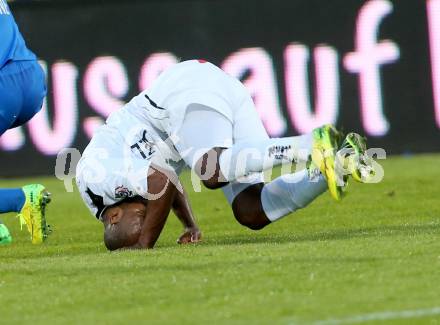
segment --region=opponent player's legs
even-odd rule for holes
[[[0,71],[0,136],[8,129],[24,124],[34,116],[41,108],[42,102],[46,92],[45,77],[43,71],[36,61],[25,61],[21,62],[11,62],[5,66]],[[49,197],[43,186],[38,184],[31,184],[22,188],[4,189],[0,189],[0,213],[15,212],[19,213],[21,223],[26,225],[31,234],[32,243],[41,243],[47,236],[47,232],[44,212],[45,206],[49,201]],[[8,242],[7,236],[5,236],[5,226],[1,225],[3,236],[0,235],[0,243],[2,243],[2,238]]]
[[[9,64],[7,66],[0,70],[0,136],[10,128],[15,120],[15,118],[18,114],[22,103],[22,96],[16,96],[17,91],[11,89],[15,86],[15,74],[11,73]],[[0,213],[15,212],[19,212],[24,204],[25,198],[23,191],[20,189],[0,189]],[[0,244],[7,244],[11,242],[12,238],[6,226],[0,222]]]
[[[17,79],[17,69],[13,63],[9,63],[0,70],[0,136],[9,129],[11,128],[18,116],[23,105],[23,95]],[[15,212],[19,212],[24,204],[25,200],[24,192],[20,189],[0,189],[0,213]]]

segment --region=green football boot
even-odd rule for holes
[[[365,182],[374,175],[374,170],[372,166],[372,160],[365,151],[367,151],[366,138],[361,136],[356,133],[348,133],[341,146],[340,152],[345,158],[346,163],[344,167],[349,170],[353,179],[358,182]]]
[[[312,131],[313,137],[312,164],[319,169],[321,173],[326,179],[330,194],[335,200],[340,201],[344,195],[347,184],[347,175],[343,175],[339,166],[339,160],[337,160],[337,150],[339,149],[339,145],[342,140],[342,134],[331,125],[325,125]]]
[[[48,237],[50,230],[46,222],[46,217],[45,212],[47,204],[51,202],[51,194],[47,191],[43,185],[37,184],[31,184],[25,186],[22,188],[25,194],[26,200],[24,205],[18,216],[20,220],[21,226],[26,225],[28,230],[31,235],[32,244],[41,244]]]
[[[0,245],[6,245],[11,243],[12,241],[12,237],[7,227],[2,223],[0,223]]]

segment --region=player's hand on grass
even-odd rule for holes
[[[198,227],[194,226],[195,227],[189,227],[185,228],[184,233],[178,238],[177,243],[179,244],[183,244],[196,243],[201,241],[202,234]]]

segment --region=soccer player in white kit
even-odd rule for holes
[[[188,166],[201,178],[204,185],[211,189],[222,188],[238,222],[251,229],[258,230],[298,209],[305,207],[328,188],[336,200],[341,200],[350,173],[357,180],[362,180],[363,157],[366,149],[365,140],[355,133],[350,133],[344,140],[339,132],[331,126],[327,125],[301,136],[270,139],[259,118],[252,99],[243,84],[214,65],[202,60],[192,60],[179,63],[163,72],[151,86],[109,117],[104,125],[94,134],[77,167],[77,184],[83,199],[94,215],[104,223],[104,241],[108,249],[129,248],[153,248],[172,208],[186,229],[178,242],[197,242],[201,236],[188,201],[177,178],[183,166]],[[262,171],[284,163],[304,166],[303,170],[290,174],[282,175],[265,185]],[[342,148],[350,148],[352,155],[338,157],[337,153]],[[347,165],[348,158],[351,168],[348,173],[341,165]]]

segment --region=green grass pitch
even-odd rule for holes
[[[341,203],[333,202],[327,192],[308,207],[258,232],[249,231],[236,223],[227,204],[220,191],[189,192],[204,238],[203,243],[196,246],[178,246],[175,242],[182,229],[172,214],[156,248],[148,251],[107,252],[102,243],[102,225],[91,217],[76,192],[67,194],[61,182],[53,178],[37,178],[0,182],[1,186],[15,186],[30,182],[42,182],[54,193],[48,218],[55,231],[43,246],[33,246],[13,215],[3,215],[2,220],[10,227],[14,240],[11,245],[0,247],[0,324],[24,323],[47,324],[70,323],[103,324],[114,323],[177,324],[306,324],[379,323],[406,324],[440,322],[440,155],[423,155],[410,157],[393,157],[379,163],[385,168],[385,180],[379,184],[350,184],[350,193]],[[185,174],[183,178],[188,188],[190,178]]]

